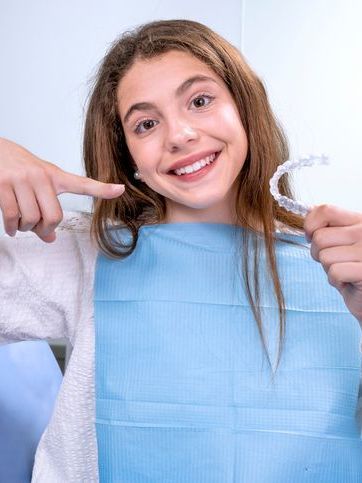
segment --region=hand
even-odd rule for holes
[[[304,226],[306,237],[311,243],[311,254],[314,259],[321,263],[328,276],[329,283],[340,291],[349,310],[359,321],[362,326],[362,213],[353,212],[329,205],[322,205],[313,208],[305,218]]]
[[[55,229],[64,217],[57,195],[65,192],[90,196],[107,199],[111,199],[120,196],[124,191],[124,185],[117,185],[101,182],[85,177],[66,172],[53,164],[42,160],[20,146],[10,141],[0,138],[0,208],[2,212],[5,230],[9,235],[14,236],[17,230],[22,231],[33,231],[45,242],[53,242],[56,238]]]

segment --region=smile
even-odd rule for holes
[[[201,159],[196,162],[189,165],[176,170],[170,172],[171,176],[176,176],[178,181],[185,183],[186,182],[196,182],[207,176],[210,171],[214,170],[214,166],[219,163],[217,163],[219,157],[220,151]]]
[[[217,153],[213,153],[213,154],[202,159],[194,163],[189,165],[173,171],[175,174],[179,176],[196,172],[200,170],[214,161],[217,155]]]

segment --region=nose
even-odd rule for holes
[[[181,148],[188,143],[198,139],[198,133],[196,129],[187,122],[178,119],[168,124],[166,144],[167,144],[167,148],[171,151],[175,151]]]

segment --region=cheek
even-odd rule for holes
[[[131,140],[127,141],[128,149],[135,164],[140,172],[147,175],[148,172],[152,172],[157,161],[157,147],[152,139],[144,139],[140,140]]]
[[[218,113],[217,119],[215,119],[215,123],[220,133],[222,132],[226,140],[242,144],[243,146],[247,141],[246,134],[241,121],[239,114],[235,106],[229,104],[225,104],[225,105],[221,107]]]

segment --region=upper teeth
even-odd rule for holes
[[[213,154],[202,159],[190,165],[174,170],[174,171],[177,175],[181,175],[187,173],[191,173],[200,170],[200,169],[214,161],[215,157],[216,157],[216,153]]]

